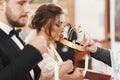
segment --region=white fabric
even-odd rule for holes
[[[48,53],[43,56],[43,60],[38,64],[41,69],[41,76],[43,80],[46,80],[52,76],[56,74],[54,74],[55,68],[54,67],[57,62],[58,68],[60,68],[60,66],[63,62],[61,58],[58,54],[54,48],[52,44],[49,46],[51,47],[53,51],[50,50]],[[52,56],[56,56],[58,60],[59,61],[55,61]]]
[[[8,36],[9,34],[12,29],[12,28],[5,24],[1,22],[0,23],[0,27]],[[11,38],[18,46],[21,50],[25,47],[23,45],[15,35],[14,34]]]
[[[5,24],[1,22],[0,23],[0,27],[8,36],[9,34],[12,29],[12,28]],[[14,34],[11,38],[17,45],[21,50],[25,47],[24,46]],[[31,76],[33,79],[34,80],[34,73],[32,69],[30,72]]]
[[[21,50],[25,47],[23,45],[15,35],[14,34],[11,38],[19,47]]]
[[[32,30],[29,34],[24,41],[25,41],[26,44],[32,40],[36,35],[36,30]],[[33,68],[30,72],[31,76],[33,79],[34,80],[34,73]]]
[[[110,49],[111,58],[113,71],[114,75],[113,73],[114,77],[114,80],[120,80],[120,52],[114,52],[116,51],[112,52]]]
[[[68,38],[68,34],[69,26],[66,26],[64,29],[63,36],[64,34],[64,38]]]
[[[36,35],[36,30],[32,30],[26,38],[25,41],[26,45],[29,41],[30,43],[30,39],[31,41]]]
[[[57,70],[55,71],[55,69],[58,69],[54,67],[57,66],[58,68],[59,69],[60,66],[63,62],[61,58],[55,49],[53,45],[54,44],[50,44],[50,48],[48,52],[48,54],[47,52],[44,56],[43,54],[43,60],[39,63],[38,64],[38,65],[41,69],[41,74],[42,80],[48,80],[48,78],[51,78],[53,76],[58,76],[58,75],[54,73],[57,72],[59,72],[59,70]],[[26,44],[27,43],[31,40],[36,36],[36,30],[32,30],[34,31],[31,31],[27,38],[25,40]],[[58,61],[55,61],[53,57],[56,57]],[[57,65],[54,64],[58,63],[57,64]]]

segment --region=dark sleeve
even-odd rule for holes
[[[31,68],[32,70],[32,67],[38,63],[38,62],[42,60],[42,56],[40,54],[38,50],[30,45],[26,45],[24,49],[21,51],[19,56],[17,57],[16,58],[16,59],[11,62],[11,64],[1,70],[0,71],[0,80],[18,80],[22,79],[22,77],[26,76],[28,73]]]
[[[90,54],[91,56],[92,57],[103,62],[108,65],[111,66],[111,60],[110,55],[110,51],[106,49],[102,48],[99,48],[98,46],[97,51],[96,53],[92,53]]]

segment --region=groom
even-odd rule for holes
[[[38,80],[40,74],[40,70],[36,64],[40,61],[42,60],[42,53],[44,53],[45,49],[45,47],[44,42],[40,39],[39,35],[32,41],[25,46],[16,33],[14,29],[16,28],[14,27],[22,27],[26,25],[26,23],[30,7],[29,8],[30,4],[29,5],[30,0],[0,0],[0,80],[30,80],[35,79],[33,80]],[[33,75],[30,74],[30,71],[33,70]]]

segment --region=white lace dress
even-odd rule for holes
[[[57,68],[58,66],[58,70],[60,66],[63,62],[61,58],[56,51],[52,44],[50,45],[51,49],[52,50],[48,50],[50,51],[45,55],[43,56],[43,60],[38,64],[41,69],[41,74],[42,80],[47,80],[53,76],[56,76],[57,77],[59,75],[55,73],[56,71],[55,70],[57,69],[56,66]],[[56,60],[52,57],[56,57],[58,61],[54,61]],[[57,63],[57,67],[56,64],[56,62]],[[57,71],[57,72],[58,72],[59,71]],[[57,78],[56,78],[56,79],[57,79]]]
[[[62,65],[63,62],[61,58],[55,49],[56,48],[52,45],[54,44],[50,44],[50,48],[47,54],[43,55],[43,60],[42,61],[38,63],[38,65],[41,69],[41,78],[39,79],[43,80],[47,80],[53,76],[56,78],[53,80],[60,80],[57,78],[58,76],[59,71],[58,73],[60,65]],[[25,42],[27,43],[31,40],[36,36],[36,32],[37,31],[33,30],[26,39]],[[55,56],[57,60],[56,62],[54,58],[55,58]]]

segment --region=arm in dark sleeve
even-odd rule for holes
[[[103,62],[108,65],[111,66],[111,60],[110,55],[110,51],[106,49],[102,48],[99,48],[98,46],[97,51],[96,53],[92,53],[90,54],[91,56],[92,57]]]
[[[42,56],[40,54],[38,50],[30,45],[26,45],[24,49],[20,52],[20,55],[15,58],[16,59],[12,61],[11,64],[1,70],[0,71],[0,80],[21,80],[22,78],[23,77],[27,75],[30,70],[31,70],[33,66],[37,64],[38,62],[42,60]]]

